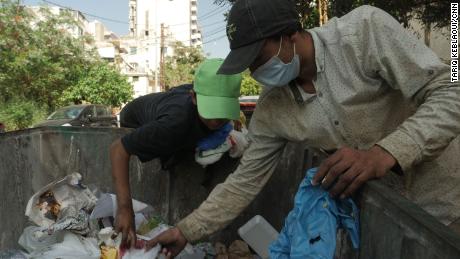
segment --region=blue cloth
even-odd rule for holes
[[[357,207],[354,202],[350,198],[342,200],[336,199],[332,199],[327,191],[319,186],[314,186],[310,183],[317,171],[317,167],[307,170],[307,174],[302,182],[296,195],[294,207],[285,220],[285,224],[278,238],[270,246],[270,258],[273,259],[330,259],[334,257],[336,242],[336,234],[338,228],[345,228],[350,236],[354,249],[359,248],[359,212]]]
[[[205,151],[217,148],[218,147],[226,140],[233,127],[231,123],[227,123],[219,129],[214,132],[208,136],[198,141],[197,148],[201,151]]]

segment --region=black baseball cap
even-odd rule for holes
[[[293,1],[289,0],[237,0],[232,7],[229,13],[226,30],[230,45],[231,50],[218,71],[219,74],[235,74],[244,71],[255,59],[264,45],[265,39],[278,34],[288,28],[299,24],[299,16],[295,10],[295,5]]]

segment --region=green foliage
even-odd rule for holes
[[[407,0],[403,1],[397,0],[328,0],[328,17],[330,18],[336,16],[340,17],[355,8],[364,5],[370,5],[378,7],[389,13],[393,16],[406,27],[409,25],[409,21],[414,18],[420,20],[424,24],[432,24],[436,27],[441,28],[447,26],[450,22],[449,18],[450,6],[447,1]],[[311,28],[319,25],[318,11],[316,7],[317,0],[295,0],[296,8],[304,28]],[[228,4],[232,4],[237,0],[215,0],[214,3],[218,5]]]
[[[16,130],[25,128],[29,127],[38,122],[46,118],[47,112],[46,108],[32,101],[23,100],[23,99],[16,98],[4,103],[0,103],[1,108],[0,111],[0,121],[6,125],[6,130]]]
[[[56,102],[62,91],[76,82],[80,73],[81,68],[87,64],[89,53],[85,51],[83,39],[75,39],[61,28],[76,25],[67,13],[57,16],[53,15],[43,7],[40,12],[44,19],[37,19],[30,10],[17,6],[9,0],[0,0],[0,61],[0,96],[5,101],[17,96],[45,104],[51,108],[56,107]]]
[[[62,94],[59,100],[62,105],[75,104],[80,104],[83,102],[110,105],[116,107],[131,100],[133,94],[132,87],[128,82],[126,77],[119,74],[119,72],[113,67],[103,62],[98,62],[93,65],[84,69],[76,84],[66,89]]]
[[[248,71],[244,71],[246,72],[243,72],[243,78],[241,86],[241,91],[240,89],[241,96],[246,96],[259,95],[261,91],[261,85],[255,80],[251,77]]]
[[[8,117],[3,111],[3,119],[11,122],[12,128],[17,129],[30,125],[36,115],[32,106],[38,107],[42,110],[52,111],[67,102],[78,103],[87,101],[116,106],[130,99],[126,96],[130,93],[126,79],[117,72],[101,61],[96,52],[87,45],[91,40],[87,37],[76,38],[69,34],[66,29],[82,25],[75,21],[69,12],[63,12],[59,15],[55,15],[45,8],[41,8],[38,15],[31,10],[22,6],[18,6],[16,1],[8,0],[0,0],[0,103],[9,107],[16,107],[19,111],[11,112],[16,109],[11,108]]]
[[[398,1],[396,0],[329,0],[329,13],[330,17],[335,16],[342,16],[353,9],[362,5],[371,5],[380,8],[384,10],[393,16],[406,27],[408,26],[410,20],[415,19],[421,21],[423,25],[432,24],[436,27],[441,28],[447,26],[449,23],[449,18],[450,6],[447,1],[437,1],[415,0]]]
[[[184,46],[181,42],[175,42],[173,45],[174,51],[174,55],[165,57],[164,68],[164,84],[167,89],[183,84],[192,82],[196,68],[205,58],[200,48]]]

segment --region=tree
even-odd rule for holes
[[[75,39],[63,30],[64,26],[75,25],[69,14],[65,13],[59,16],[53,15],[44,8],[40,11],[44,19],[37,19],[31,11],[8,0],[0,0],[0,61],[0,98],[6,102],[13,98],[19,97],[45,104],[51,109],[56,107],[58,99],[62,91],[77,81],[82,67],[86,66],[91,53],[84,49],[84,39]]]
[[[405,26],[409,26],[410,19],[416,19],[421,21],[423,25],[428,25],[432,24],[436,27],[441,28],[449,25],[450,10],[450,6],[446,0],[408,0],[404,1],[394,0],[314,0],[295,0],[296,9],[299,14],[300,20],[305,29],[319,26],[320,17],[318,7],[322,7],[325,2],[327,5],[327,17],[342,16],[353,9],[362,5],[370,5],[378,7],[389,13]],[[218,5],[222,5],[227,3],[232,4],[237,0],[215,0],[214,3]],[[319,1],[323,4],[318,5]]]
[[[257,81],[252,78],[247,70],[242,74],[243,78],[241,86],[241,91],[240,89],[241,96],[246,96],[259,95],[261,91],[261,86]]]
[[[164,78],[164,84],[167,89],[183,84],[192,82],[194,76],[195,70],[200,63],[205,59],[205,57],[200,49],[195,47],[189,47],[178,41],[173,44],[174,55],[165,57],[164,66],[164,70],[163,74]]]
[[[110,105],[116,107],[131,100],[133,95],[132,87],[128,82],[126,77],[121,75],[115,68],[103,62],[97,62],[97,63],[84,69],[76,84],[66,89],[62,94],[59,100],[63,105],[72,104],[78,104],[85,102]]]
[[[81,26],[72,17],[70,12],[64,11],[59,15],[54,15],[46,8],[41,8],[38,15],[28,8],[18,5],[16,1],[8,0],[0,0],[0,105],[1,109],[0,120],[6,123],[8,129],[20,129],[31,125],[37,120],[43,119],[45,115],[65,103],[79,103],[87,101],[117,106],[126,101],[131,88],[123,77],[107,64],[102,62],[96,52],[90,48],[91,39],[87,37],[76,38],[69,34],[66,29]]]

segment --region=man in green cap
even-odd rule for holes
[[[113,179],[117,195],[117,204],[116,231],[123,234],[122,245],[129,247],[135,244],[136,239],[133,210],[129,184],[129,161],[131,155],[136,155],[143,163],[156,158],[160,158],[163,166],[180,152],[194,151],[198,141],[219,129],[231,120],[238,120],[240,112],[238,99],[240,92],[240,86],[242,78],[240,74],[230,75],[221,75],[215,74],[224,60],[218,59],[210,59],[203,62],[196,71],[193,84],[178,86],[167,92],[157,93],[142,96],[127,104],[121,112],[121,126],[135,128],[134,131],[113,142],[110,149],[110,154]]]

